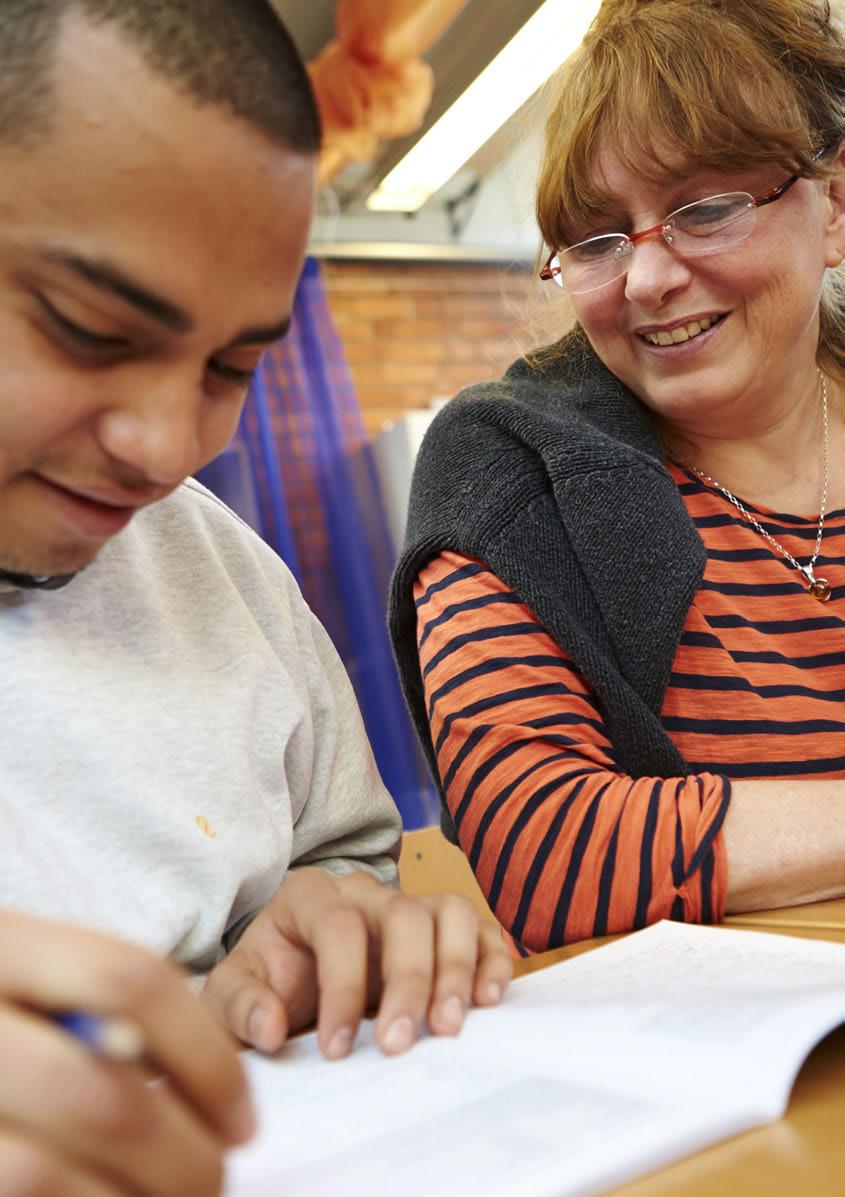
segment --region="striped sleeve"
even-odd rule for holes
[[[615,762],[596,702],[572,662],[515,594],[480,562],[445,551],[421,572],[415,586],[419,653],[429,720],[444,794],[462,846],[496,917],[523,948],[537,952],[580,939],[634,929],[663,918],[709,923],[722,917],[727,886],[726,860],[721,827],[730,797],[728,778],[703,773],[684,779],[630,778]]]

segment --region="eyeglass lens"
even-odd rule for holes
[[[681,255],[690,256],[714,253],[735,244],[749,236],[755,225],[757,209],[753,198],[749,193],[738,192],[713,196],[685,206],[667,216],[656,234],[661,233],[668,244]],[[608,234],[592,238],[569,247],[550,262],[552,275],[558,284],[572,294],[584,293],[605,285],[626,274],[638,235]]]

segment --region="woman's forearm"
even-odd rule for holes
[[[748,781],[732,783],[733,798],[723,825],[728,866],[727,913],[733,913],[795,905],[845,896],[845,780],[807,781],[793,779],[781,781]]]

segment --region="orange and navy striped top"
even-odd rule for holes
[[[678,466],[669,468],[708,553],[704,577],[687,616],[661,713],[663,726],[694,772],[684,779],[631,778],[616,763],[594,695],[568,656],[515,593],[479,561],[444,551],[423,569],[415,584],[419,652],[426,704],[443,791],[465,852],[495,914],[523,951],[541,951],[573,940],[637,928],[664,917],[706,923],[723,916],[727,886],[727,863],[721,828],[731,796],[731,779],[845,778],[845,510],[828,513],[816,573],[831,583],[832,600],[821,605],[808,594],[804,581],[724,497]],[[777,514],[746,504],[762,525],[803,565],[812,555],[819,518]]]

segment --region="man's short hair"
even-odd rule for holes
[[[53,111],[53,68],[65,18],[77,15],[95,25],[113,25],[140,54],[151,69],[196,102],[222,107],[287,148],[304,153],[316,153],[320,145],[320,119],[306,69],[291,38],[267,0],[0,0],[0,142],[26,145],[49,133]]]

